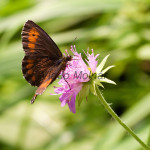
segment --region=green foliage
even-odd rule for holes
[[[116,66],[107,73],[106,77],[116,82],[117,86],[105,84],[102,92],[105,98],[112,106],[117,113],[139,136],[142,140],[149,143],[150,105],[150,37],[150,0],[141,0],[123,0],[63,0],[59,1],[41,0],[2,0],[0,3],[0,149],[13,149],[18,150],[22,149],[48,150],[74,150],[78,149],[95,150],[137,150],[141,149],[140,145],[125,132],[123,128],[118,125],[106,112],[97,99],[97,97],[92,95],[88,96],[88,103],[84,100],[79,109],[77,106],[77,114],[70,113],[68,107],[60,107],[59,96],[50,96],[50,93],[53,93],[53,86],[57,84],[58,80],[48,87],[44,94],[38,97],[35,104],[31,105],[30,102],[36,88],[30,86],[23,78],[21,71],[21,62],[24,55],[21,42],[21,30],[25,22],[29,19],[34,21],[42,27],[54,40],[58,45],[63,53],[65,49],[70,49],[70,46],[77,36],[77,40],[73,43],[79,52],[88,48],[93,49],[95,54],[100,54],[99,59],[99,63],[106,55],[110,54],[107,64]]]

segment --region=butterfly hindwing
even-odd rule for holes
[[[48,70],[48,72],[45,78],[40,85],[36,91],[34,97],[32,98],[31,103],[34,103],[34,101],[37,96],[37,95],[41,95],[45,90],[48,86],[50,84],[57,78],[61,71],[61,68],[65,65],[66,65],[64,61],[63,60],[61,64],[60,62],[60,64],[55,66],[55,65],[50,68],[52,69]]]
[[[53,64],[52,60],[48,59],[48,57],[44,57],[40,58],[41,57],[36,57],[36,58],[32,56],[25,56],[22,62],[22,71],[26,80],[33,86],[40,86],[41,82],[42,83],[46,76],[49,70],[53,65]]]

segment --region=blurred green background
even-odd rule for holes
[[[150,0],[55,0],[0,0],[0,150],[18,149],[27,150],[75,150],[79,149],[94,150],[141,150],[140,145],[116,123],[103,107],[95,96],[89,95],[87,103],[84,99],[76,114],[72,114],[69,110],[67,106],[61,108],[58,96],[50,96],[50,93],[53,93],[53,86],[57,84],[58,80],[48,87],[44,94],[38,97],[33,106],[29,103],[36,89],[35,87],[31,87],[23,78],[21,70],[21,62],[24,55],[21,40],[21,31],[24,24],[28,19],[32,20],[42,27],[53,39],[57,44],[63,53],[65,49],[70,49],[70,46],[77,36],[75,43],[78,53],[88,49],[94,49],[95,54],[100,54],[99,63],[107,54],[111,54],[106,65],[115,65],[116,67],[111,70],[106,74],[107,78],[114,80],[117,84],[116,86],[105,84],[105,89],[101,89],[104,96],[118,115],[130,126],[143,141],[148,142],[150,130],[150,62]]]

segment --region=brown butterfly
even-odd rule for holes
[[[60,72],[65,70],[68,61],[71,61],[72,57],[68,56],[64,57],[59,49],[55,43],[45,31],[32,21],[28,20],[25,24],[22,31],[21,36],[22,34],[22,40],[23,48],[25,52],[25,55],[22,61],[22,71],[25,78],[32,86],[36,86],[38,87],[31,101],[31,105],[35,100],[37,96],[37,95],[41,95],[44,92],[48,85],[49,85],[59,76]]]

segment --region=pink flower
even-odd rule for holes
[[[87,64],[84,62],[81,56],[81,53],[77,53],[75,46],[71,46],[71,50],[74,55],[71,61],[69,61],[65,70],[63,74],[63,78],[58,82],[61,87],[55,87],[56,89],[54,90],[56,94],[62,94],[59,98],[61,102],[61,106],[64,107],[67,103],[71,112],[76,113],[76,109],[75,104],[77,96],[78,96],[78,101],[79,105],[84,97],[88,97],[87,96],[90,90],[94,95],[95,93],[95,84],[97,84],[103,87],[101,83],[99,82],[106,82],[115,84],[114,82],[108,79],[102,78],[98,78],[99,72],[105,73],[107,71],[113,66],[108,67],[104,70],[102,70],[105,63],[108,57],[107,55],[102,61],[101,63],[97,68],[97,65],[98,61],[96,60],[99,55],[98,53],[95,57],[93,51],[93,49],[91,54],[88,53],[90,52],[85,53],[87,57],[87,61],[86,59]]]
[[[62,78],[59,82],[59,84],[63,87],[58,87],[55,89],[55,93],[60,94],[62,94],[59,99],[60,99],[61,103],[61,106],[66,106],[64,105],[68,104],[70,111],[74,113],[76,112],[75,105],[76,97],[81,90],[84,82],[88,82],[90,80],[89,78],[90,74],[90,70],[83,60],[81,56],[81,52],[79,55],[77,52],[74,45],[74,47],[71,47],[71,51],[72,51],[74,55],[72,59],[67,66],[64,72],[64,78]],[[94,72],[96,71],[96,67],[97,63],[96,59],[98,55],[97,54],[94,58],[94,54],[92,50],[92,54],[87,53],[87,58],[88,58],[87,62],[93,73]],[[67,82],[65,81],[66,80],[67,80]],[[65,80],[64,79],[65,78]]]

